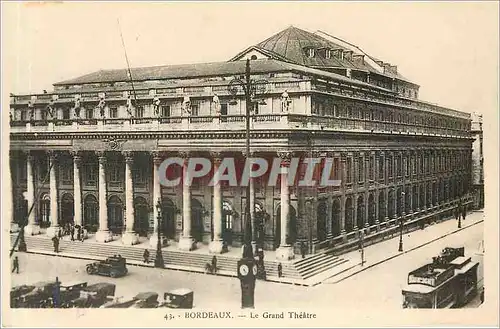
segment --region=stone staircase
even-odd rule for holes
[[[294,262],[294,266],[299,273],[302,279],[306,280],[323,272],[348,262],[348,260],[326,253],[319,253],[300,260]]]
[[[323,272],[345,263],[348,260],[326,253],[321,253],[290,262],[281,262],[283,278],[278,278],[277,269],[279,262],[275,260],[265,260],[265,266],[268,280],[273,281],[303,285],[309,285],[306,281]],[[148,266],[142,262],[145,248],[138,246],[127,246],[112,244],[106,244],[89,241],[81,242],[61,239],[59,245],[61,256],[92,260],[100,260],[118,254],[127,259],[128,264],[135,265]],[[211,263],[213,255],[199,251],[187,252],[163,249],[162,253],[166,269],[181,270],[204,273],[206,263]],[[28,252],[47,254],[53,254],[53,244],[50,238],[43,235],[37,236],[25,236]],[[217,255],[217,263],[220,275],[237,276],[236,270],[238,257],[222,255]],[[151,262],[149,266],[153,266],[156,250],[148,247]],[[11,243],[14,243],[16,237],[14,233],[11,237]]]

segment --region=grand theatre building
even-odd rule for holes
[[[120,239],[126,246],[143,241],[156,245],[159,230],[169,245],[183,249],[206,248],[215,253],[242,245],[247,201],[252,209],[253,239],[267,250],[276,250],[280,258],[290,258],[305,246],[309,254],[328,248],[342,248],[354,243],[363,231],[366,239],[374,239],[399,226],[418,227],[449,217],[457,205],[472,205],[471,189],[472,115],[419,100],[419,86],[402,76],[396,66],[370,56],[355,46],[322,32],[312,33],[290,27],[223,62],[187,65],[173,65],[117,70],[103,70],[54,84],[53,91],[36,94],[11,96],[10,147],[11,170],[13,178],[14,223],[25,226],[25,235],[54,234],[68,223],[85,226],[90,238],[102,243]],[[207,157],[215,170],[223,157],[245,160],[245,115],[247,99],[252,102],[250,133],[251,156],[271,159],[280,158],[285,169],[292,157],[332,159],[331,177],[342,181],[340,186],[301,187],[284,184],[269,186],[264,178],[251,180],[249,201],[243,186],[232,186],[226,182],[213,186],[208,185],[209,175],[175,187],[161,186],[157,168],[167,157]],[[254,93],[246,99],[243,88],[231,82],[236,78],[244,79],[247,59],[249,60]],[[315,170],[320,173],[324,161]],[[300,166],[298,175],[305,174]]]

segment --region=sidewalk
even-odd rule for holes
[[[418,230],[408,233],[403,233],[403,252],[398,252],[399,234],[390,239],[369,246],[364,248],[364,263],[361,267],[361,253],[359,249],[342,255],[342,257],[350,260],[342,268],[334,269],[328,273],[324,274],[321,282],[330,284],[334,284],[344,280],[356,274],[375,266],[394,258],[405,254],[452,234],[465,229],[469,227],[483,222],[484,217],[482,212],[473,212],[468,214],[466,220],[462,220],[462,228],[458,230],[458,222],[454,219],[450,219],[427,227],[423,230]],[[319,281],[317,277],[315,281]]]

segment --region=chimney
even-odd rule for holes
[[[353,54],[353,62],[357,64],[362,65],[364,64],[364,55],[357,54]]]
[[[378,60],[374,61],[380,66],[382,67],[384,63],[383,62],[383,61]]]
[[[388,63],[383,63],[384,74],[392,73],[391,72],[391,65]]]
[[[352,57],[353,51],[348,50],[344,50],[343,52],[344,56],[344,59],[350,61],[352,61]]]
[[[391,65],[390,68],[392,73],[397,74],[397,66],[395,65]]]

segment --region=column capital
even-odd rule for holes
[[[48,158],[49,156],[50,161],[57,161],[58,155],[59,154],[55,151],[51,150],[47,151],[46,151]]]
[[[32,152],[30,151],[23,151],[23,152],[26,157],[27,161],[29,161],[33,160],[34,157]]]
[[[188,151],[181,151],[179,152],[178,153],[179,157],[183,158],[184,159],[188,159],[190,156],[190,152]]]
[[[99,162],[105,164],[107,160],[106,152],[104,151],[100,151],[96,152],[96,153],[98,157]]]
[[[122,151],[122,155],[123,155],[127,164],[132,164],[134,159],[134,152],[130,151]]]
[[[150,153],[152,156],[154,164],[159,165],[161,162],[163,158],[163,156],[162,158],[163,153],[159,151],[151,151]]]
[[[222,153],[220,152],[209,152],[211,159],[212,157],[212,162],[217,165],[219,165],[221,163],[222,159]]]
[[[290,151],[278,151],[277,154],[278,156],[281,160],[281,164],[284,165],[288,166],[290,163],[293,153]]]

